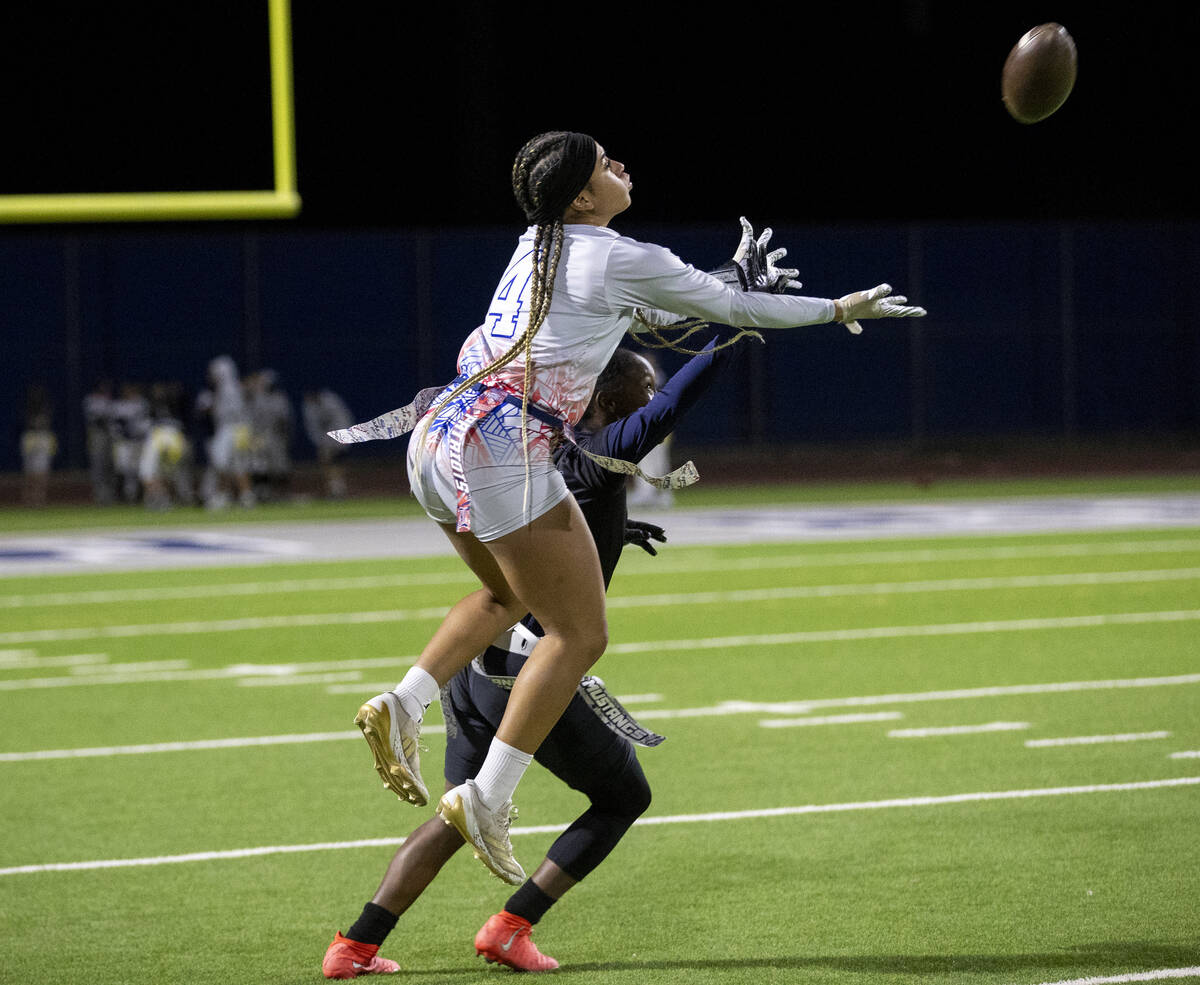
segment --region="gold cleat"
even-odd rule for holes
[[[446,824],[455,828],[473,850],[476,858],[501,880],[512,885],[522,885],[526,879],[525,873],[513,855],[509,829],[513,808],[510,801],[494,811],[488,810],[480,800],[473,779],[443,794],[436,810]]]
[[[420,776],[419,765],[419,724],[404,712],[397,696],[391,691],[372,699],[360,707],[354,721],[364,735],[373,756],[375,768],[385,786],[401,799],[417,806],[428,804],[428,791]]]

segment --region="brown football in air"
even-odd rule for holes
[[[1077,66],[1077,53],[1074,40],[1063,26],[1052,22],[1032,28],[1012,48],[1003,66],[1001,84],[1003,101],[1010,115],[1019,122],[1029,124],[1046,119],[1061,107],[1071,92],[1076,80]]]

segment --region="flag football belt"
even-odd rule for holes
[[[543,408],[524,400],[521,395],[496,385],[480,382],[457,396],[454,401],[463,408],[463,415],[450,432],[452,470],[458,499],[456,506],[457,530],[461,532],[470,530],[469,494],[461,461],[461,450],[468,434],[482,419],[503,404],[524,408],[528,415],[558,431],[584,455],[608,471],[638,477],[660,490],[685,488],[698,480],[698,472],[691,460],[664,476],[652,476],[644,472],[637,464],[589,452],[576,444],[572,426]],[[328,436],[342,444],[393,439],[412,431],[442,393],[462,385],[469,377],[460,374],[449,386],[422,389],[407,405],[351,427],[327,432]]]
[[[577,688],[577,694],[595,715],[614,733],[638,745],[654,748],[665,740],[664,736],[657,734],[641,725],[628,712],[607,690],[602,680],[593,675],[583,677]],[[495,642],[493,646],[520,656],[528,656],[538,638],[523,626],[518,626]],[[502,690],[511,690],[516,680],[515,676],[489,674],[484,668],[481,656],[476,656],[470,665],[471,670]]]

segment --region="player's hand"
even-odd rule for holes
[[[777,262],[787,255],[787,250],[782,248],[768,252],[768,245],[774,231],[768,226],[756,239],[752,225],[745,217],[741,217],[742,235],[737,249],[733,257],[733,262],[741,272],[743,290],[774,293],[781,293],[790,287],[799,288],[801,283],[794,279],[798,274],[798,270],[778,267]]]
[[[756,238],[752,224],[745,217],[741,217],[742,236],[731,260],[710,273],[731,288],[739,288],[744,291],[780,293],[790,288],[798,288],[802,285],[796,279],[798,270],[778,267],[777,262],[787,255],[786,248],[768,252],[768,245],[774,231],[768,227]]]
[[[766,290],[775,294],[779,294],[789,289],[798,289],[802,287],[802,283],[795,279],[798,275],[798,269],[777,267],[776,263],[788,254],[784,247],[763,255],[763,264],[765,271]],[[764,236],[769,238],[771,230],[764,231]],[[765,251],[765,243],[761,246]]]
[[[915,306],[907,306],[907,297],[891,295],[891,285],[881,284],[874,288],[846,295],[835,302],[835,321],[845,324],[849,331],[854,334],[860,334],[862,329],[858,322],[862,319],[901,317],[920,317],[926,314],[925,309]]]
[[[624,533],[624,545],[635,544],[652,556],[656,556],[657,552],[650,542],[652,539],[661,543],[666,543],[666,536],[663,528],[650,523],[627,518]]]

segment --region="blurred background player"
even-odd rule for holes
[[[197,414],[212,432],[207,444],[207,467],[203,480],[202,497],[208,509],[226,508],[234,498],[243,506],[250,507],[256,503],[249,473],[251,442],[249,414],[242,385],[233,359],[226,354],[210,360],[207,370],[208,388],[200,393],[196,402]]]
[[[275,370],[267,368],[251,375],[245,382],[251,433],[251,459],[250,470],[256,496],[259,500],[277,500],[285,495],[290,481],[291,469],[291,446],[295,425],[295,416],[291,402],[279,383],[279,377]]]
[[[116,482],[113,461],[113,416],[114,388],[111,380],[99,380],[83,400],[83,412],[85,425],[86,447],[93,501],[101,506],[111,504],[116,497]]]
[[[47,502],[49,476],[54,458],[58,449],[58,440],[52,428],[52,404],[48,393],[42,385],[29,388],[26,401],[26,425],[21,435],[20,444],[23,471],[22,484],[22,494],[24,503],[29,506],[43,506]]]
[[[113,465],[119,497],[125,503],[135,503],[139,499],[141,487],[138,471],[142,445],[149,431],[151,421],[150,404],[141,387],[134,382],[125,382],[121,384],[119,396],[111,404],[111,426]]]
[[[345,451],[344,446],[328,436],[328,432],[348,428],[355,422],[344,400],[329,388],[307,389],[303,395],[302,415],[306,434],[314,446],[321,475],[323,493],[331,498],[338,499],[344,497],[347,491],[344,470],[339,460]]]
[[[177,384],[155,384],[151,391],[151,425],[142,446],[139,462],[139,474],[144,505],[151,510],[167,510],[173,505],[189,505],[194,502],[192,446],[185,433],[181,417],[182,395]]]
[[[607,695],[597,702],[598,679],[587,677],[534,757],[553,774],[589,798],[589,807],[553,844],[539,867],[477,933],[473,945],[481,956],[521,971],[549,971],[558,967],[557,960],[541,953],[530,938],[532,927],[571,888],[596,868],[650,803],[651,791],[630,739],[650,745],[662,740],[627,718],[610,725],[596,712],[596,704],[620,707]],[[656,392],[655,371],[648,359],[627,349],[618,349],[597,380],[593,396],[576,429],[576,444],[563,444],[556,453],[556,463],[579,504],[598,550],[606,588],[625,544],[634,543],[655,555],[651,540],[666,540],[659,526],[628,520],[626,476],[603,468],[580,451],[635,462],[669,437],[678,419],[708,389],[719,369],[735,355],[733,347],[713,351],[714,340]],[[344,936],[339,932],[328,948],[322,967],[327,978],[349,978],[368,973],[398,972],[398,963],[378,956],[379,946],[448,860],[465,843],[458,830],[436,815],[413,832],[395,854],[376,893]],[[446,790],[473,780],[482,766],[506,707],[511,685],[543,631],[530,615],[452,679],[441,694],[447,739],[445,770]]]

